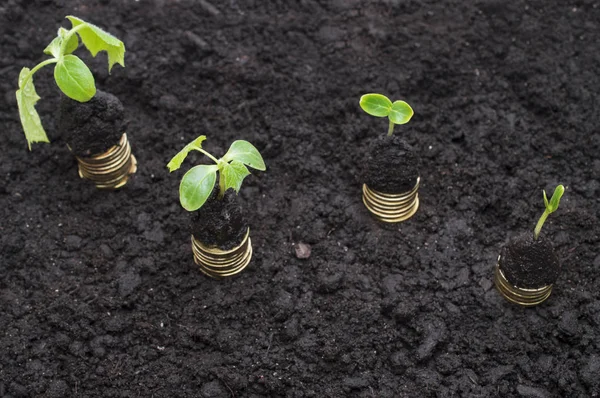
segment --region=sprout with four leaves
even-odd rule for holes
[[[171,172],[178,170],[190,151],[196,150],[204,154],[214,161],[215,165],[198,165],[186,172],[181,181],[179,190],[180,194],[180,201],[183,208],[189,211],[195,211],[202,207],[212,192],[219,172],[219,199],[223,198],[226,191],[231,187],[239,193],[244,178],[250,174],[246,166],[262,171],[267,170],[262,157],[256,148],[248,142],[243,140],[234,141],[225,155],[219,160],[202,148],[202,142],[206,140],[206,136],[201,136],[187,145],[176,155],[170,161],[167,166]]]
[[[32,69],[25,67],[21,70],[18,83],[19,87],[16,94],[20,118],[30,151],[33,142],[50,142],[42,126],[40,118],[34,106],[40,98],[37,94],[34,86],[32,76],[41,68],[50,64],[56,64],[54,71],[54,76],[56,83],[62,92],[71,99],[81,102],[86,102],[93,98],[96,93],[94,77],[89,69],[80,58],[71,53],[79,47],[79,37],[94,58],[100,50],[108,53],[108,66],[109,74],[115,62],[124,67],[124,58],[125,48],[123,42],[98,27],[73,16],[67,16],[72,25],[70,30],[59,28],[57,36],[45,49],[44,53],[53,57],[40,63]]]
[[[541,231],[543,225],[549,215],[557,210],[559,205],[560,200],[564,193],[565,189],[563,185],[558,185],[555,190],[549,202],[547,196],[545,190],[543,190],[543,195],[545,206],[545,210],[538,222],[535,228],[534,233],[534,239],[537,240]]]
[[[380,94],[371,93],[363,95],[360,99],[360,106],[365,112],[373,116],[380,117],[388,117],[389,123],[388,136],[393,135],[394,126],[397,124],[406,124],[412,117],[414,113],[413,110],[407,102],[399,100],[393,102],[385,96]]]

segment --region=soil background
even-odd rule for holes
[[[599,239],[600,111],[599,0],[552,1],[250,0],[109,0],[93,1],[5,0],[0,5],[0,128],[2,135],[0,171],[0,397],[592,397],[600,395],[600,271]],[[125,105],[128,135],[139,164],[136,176],[119,192],[105,192],[78,178],[76,162],[56,130],[59,95],[49,67],[35,75],[40,113],[53,144],[36,144],[29,153],[19,122],[14,93],[19,70],[44,60],[42,51],[71,13],[113,32],[126,43],[126,69],[116,66],[109,76],[105,53],[93,59],[81,48],[77,51],[91,66],[99,89],[115,94]],[[199,134],[207,134],[206,149],[222,155],[234,139],[248,139],[262,152],[269,170],[248,177],[239,195],[248,212],[255,257],[240,277],[217,282],[202,275],[193,263],[186,213],[178,203],[178,184],[184,170],[169,174],[166,165],[171,157]],[[357,106],[361,94],[375,91],[410,102],[416,113],[410,124],[395,128],[421,155],[420,211],[410,220],[398,225],[383,225],[370,216],[361,202],[362,164],[370,141],[388,130],[386,120],[368,116]],[[558,212],[550,216],[542,232],[553,243],[564,269],[548,302],[527,310],[508,303],[494,290],[492,276],[498,253],[509,237],[533,229],[543,209],[542,188],[550,192],[559,182],[568,187]],[[310,259],[297,259],[294,248],[301,242],[312,246]],[[204,160],[193,154],[184,167]]]

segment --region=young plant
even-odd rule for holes
[[[72,29],[59,28],[57,36],[45,49],[44,53],[53,57],[40,63],[32,69],[25,67],[21,70],[18,83],[19,87],[16,94],[20,117],[23,128],[28,143],[29,151],[33,142],[50,142],[42,126],[40,118],[34,106],[40,98],[36,92],[32,77],[38,70],[47,65],[56,64],[54,68],[54,76],[56,83],[62,92],[70,98],[80,102],[86,102],[95,96],[96,90],[94,78],[90,70],[80,58],[71,53],[79,47],[79,37],[94,58],[100,50],[108,53],[108,66],[109,74],[115,62],[124,67],[124,58],[125,48],[123,42],[98,27],[73,16],[67,16],[72,25]]]
[[[181,181],[179,190],[181,206],[188,211],[194,211],[200,209],[204,204],[213,190],[219,172],[219,191],[218,198],[222,199],[226,191],[231,187],[238,193],[245,177],[250,174],[246,166],[262,171],[267,170],[262,157],[256,148],[248,142],[243,140],[234,141],[225,155],[219,160],[202,148],[202,142],[206,140],[206,136],[201,136],[185,146],[177,155],[175,155],[167,165],[171,172],[178,170],[190,151],[196,150],[208,156],[216,164],[212,165],[198,165],[186,172]]]
[[[555,190],[549,202],[547,196],[545,190],[543,190],[543,195],[545,206],[545,210],[538,222],[535,228],[534,233],[534,239],[537,240],[541,231],[543,225],[549,215],[557,210],[559,205],[560,200],[564,193],[565,189],[563,185],[558,185]]]
[[[407,102],[399,100],[393,102],[385,96],[380,94],[372,93],[361,96],[360,101],[361,108],[367,113],[373,116],[380,117],[388,117],[389,123],[388,136],[393,135],[394,126],[397,124],[406,124],[412,117],[414,113],[413,110]]]

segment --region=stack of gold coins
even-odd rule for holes
[[[198,240],[192,235],[192,245],[195,263],[199,266],[201,271],[208,276],[215,278],[222,278],[234,275],[242,271],[249,263],[252,257],[252,246],[248,230],[241,244],[230,250],[224,250],[214,247],[208,247]]]
[[[498,263],[495,268],[495,274],[494,276],[495,284],[498,290],[505,299],[511,302],[524,306],[534,306],[539,304],[546,300],[551,294],[553,285],[551,284],[540,288],[532,289],[517,287],[508,282]]]
[[[392,194],[382,193],[369,188],[366,184],[363,184],[363,202],[369,211],[373,214],[380,220],[384,222],[393,223],[405,221],[414,215],[419,207],[418,191],[420,180],[419,176],[413,189],[409,192],[398,194]]]
[[[137,171],[137,162],[132,153],[126,134],[123,134],[118,145],[112,147],[104,153],[88,157],[76,157],[78,162],[80,177],[91,181],[100,189],[116,189],[122,187],[127,183],[129,176]]]

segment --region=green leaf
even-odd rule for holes
[[[185,146],[180,152],[175,155],[167,165],[168,166],[170,173],[180,168],[181,165],[187,156],[189,152],[197,148],[202,148],[202,141],[206,140],[206,136],[202,135],[197,138],[193,141]]]
[[[183,177],[181,181],[179,190],[180,194],[180,201],[183,208],[189,211],[195,211],[202,207],[210,195],[214,187],[216,180],[216,173],[218,169],[218,165],[198,165],[189,170]]]
[[[389,119],[395,124],[399,124],[399,125],[407,123],[412,117],[414,113],[413,109],[411,108],[409,104],[404,101],[398,100],[393,103],[389,115]]]
[[[81,38],[82,42],[94,57],[96,56],[99,51],[106,51],[108,56],[108,68],[110,72],[114,64],[117,63],[124,67],[124,60],[125,48],[124,43],[115,37],[96,26],[73,16],[68,16],[66,17],[72,24],[73,28],[83,25],[77,32]]]
[[[67,45],[66,45],[64,54],[70,54],[78,48],[79,44],[79,38],[77,34],[73,34],[69,37],[68,41]],[[64,38],[65,36],[69,31],[61,27],[59,30],[59,35],[60,35]]]
[[[549,204],[545,190],[543,190],[543,197],[546,209],[547,208],[549,207]]]
[[[243,163],[237,160],[234,160],[230,163],[223,162],[223,167],[219,178],[224,178],[224,187],[225,191],[230,188],[232,188],[239,193],[242,183],[246,176],[251,174]]]
[[[238,140],[233,142],[228,151],[222,159],[227,162],[234,160],[236,160],[248,166],[261,171],[265,171],[266,167],[263,158],[255,147],[247,141],[242,140]]]
[[[52,40],[52,41],[44,50],[44,54],[51,55],[56,58],[60,58],[61,54],[61,47],[68,32],[65,28],[60,28],[59,31],[58,36]],[[76,50],[79,44],[78,35],[74,34],[69,37],[67,45],[66,45],[64,54],[69,54]]]
[[[40,98],[36,92],[35,89],[32,78],[28,80],[23,88],[23,79],[29,74],[30,70],[29,68],[23,68],[20,73],[19,78],[19,90],[17,90],[16,95],[21,122],[28,144],[29,151],[31,148],[31,144],[37,142],[50,142],[42,126],[40,118],[35,108],[35,105]]]
[[[96,91],[93,74],[81,59],[74,55],[70,54],[64,56],[62,60],[57,63],[54,70],[54,76],[57,84],[63,93],[72,99],[82,102],[87,102],[95,95]]]
[[[57,36],[57,37],[53,39],[49,45],[44,49],[44,53],[48,55],[52,55],[53,57],[58,58],[60,55],[60,49],[63,39],[59,36]]]
[[[549,202],[550,203],[546,205],[546,207],[549,213],[553,213],[554,212],[558,209],[561,197],[563,196],[565,189],[563,185],[558,185],[555,190]],[[545,195],[544,194],[546,203],[547,199]]]
[[[379,94],[372,93],[363,95],[360,99],[360,105],[363,110],[367,113],[373,116],[380,117],[385,117],[389,115],[392,108],[392,103],[386,96]]]

